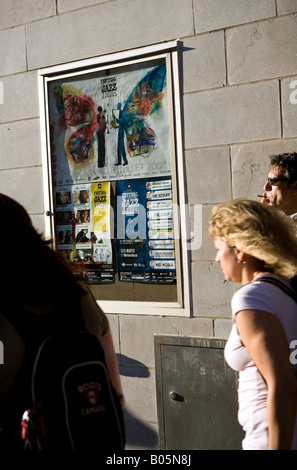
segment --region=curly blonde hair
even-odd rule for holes
[[[237,199],[225,202],[213,208],[212,213],[212,217],[209,223],[209,233],[212,238],[217,236],[224,240],[231,247],[235,247],[239,250],[264,262],[265,269],[277,275],[290,278],[297,274],[297,225],[287,216],[282,212],[270,206],[265,205],[257,201],[242,199]]]

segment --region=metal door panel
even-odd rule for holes
[[[157,399],[159,430],[159,443],[161,449],[179,450],[190,449],[240,449],[243,436],[242,430],[237,421],[237,374],[225,363],[223,349],[226,341],[212,339],[169,336],[155,336],[155,343]]]

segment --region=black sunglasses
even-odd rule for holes
[[[289,182],[289,179],[285,177],[281,178],[283,177],[276,178],[278,177],[274,178],[272,177],[268,177],[267,180],[270,185],[273,186],[279,184],[277,183],[281,181],[285,181]]]

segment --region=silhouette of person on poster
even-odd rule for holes
[[[105,166],[105,133],[107,125],[106,124],[106,119],[103,110],[101,106],[100,106],[96,109],[98,110],[97,117],[97,130],[98,152],[98,167],[101,168]]]
[[[115,110],[112,110],[112,114],[114,119],[118,125],[117,127],[118,129],[118,144],[117,151],[118,159],[116,164],[114,165],[122,165],[122,159],[123,161],[123,165],[127,165],[128,163],[126,155],[124,140],[125,135],[124,128],[124,121],[122,118],[122,114],[121,103],[118,103],[117,107],[118,113],[118,117],[115,116],[114,111]]]

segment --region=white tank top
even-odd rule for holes
[[[234,295],[232,299],[232,318],[234,323],[228,340],[225,349],[225,358],[230,367],[239,372],[239,381],[238,396],[239,406],[238,419],[243,428],[251,439],[254,433],[261,428],[266,434],[267,446],[268,444],[267,394],[267,387],[265,382],[252,359],[248,351],[243,345],[237,331],[235,316],[240,310],[253,309],[268,312],[276,316],[282,325],[289,343],[297,340],[297,303],[290,296],[286,294],[277,286],[264,282],[257,281],[263,276],[270,276],[285,281],[271,274],[263,273],[255,278],[253,282],[241,287]],[[294,439],[292,448],[297,450],[297,420],[296,422]],[[297,377],[297,366],[295,366],[295,372]],[[292,349],[296,349],[296,345]]]

